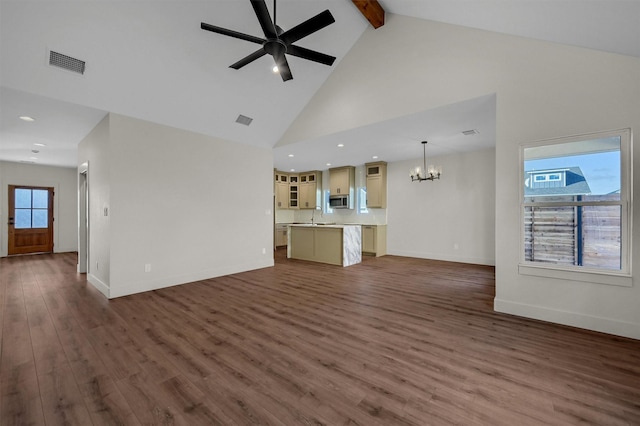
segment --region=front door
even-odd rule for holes
[[[8,255],[47,252],[53,252],[53,200],[54,192],[53,188],[10,185],[8,195],[9,218],[8,225]]]

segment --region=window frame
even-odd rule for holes
[[[519,262],[518,266],[519,274],[568,280],[631,287],[632,283],[632,270],[631,266],[632,252],[632,209],[633,205],[632,194],[632,134],[631,129],[627,128],[542,140],[521,144],[519,151],[519,197],[520,237]],[[525,207],[572,206],[570,205],[593,206],[619,205],[621,209],[621,270],[609,270],[584,266],[544,263],[525,260]],[[525,149],[535,147],[608,138],[611,137],[620,137],[620,201],[547,202],[526,202],[524,192],[525,180]]]

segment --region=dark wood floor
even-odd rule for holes
[[[1,381],[0,417],[2,425],[43,424],[52,425],[137,424],[228,425],[262,424],[285,425],[561,425],[565,424],[640,425],[640,342],[493,313],[494,268],[389,256],[367,259],[361,264],[346,268],[285,259],[280,249],[274,267],[107,301],[75,271],[76,256],[70,253],[0,259]]]

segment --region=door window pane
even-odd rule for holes
[[[48,191],[46,190],[33,190],[33,203],[32,207],[35,208],[44,208],[44,209],[48,208]]]
[[[16,229],[22,229],[31,228],[31,209],[15,209],[15,221],[14,221]]]
[[[32,208],[31,201],[31,190],[27,189],[15,189],[15,208]]]
[[[48,228],[48,211],[45,209],[32,209],[32,228]]]
[[[44,228],[48,228],[48,219],[49,191],[45,189],[16,188],[14,192],[14,225],[15,229]]]

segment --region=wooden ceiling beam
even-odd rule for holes
[[[352,0],[353,3],[370,23],[376,29],[384,25],[385,10],[384,10],[377,0]]]

